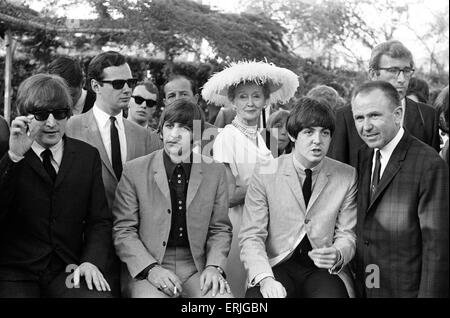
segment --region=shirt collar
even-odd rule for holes
[[[108,127],[107,125],[109,124],[111,115],[108,114],[101,109],[94,103],[93,110],[94,117],[95,117],[99,126],[99,127],[103,128]],[[116,120],[119,130],[123,130],[124,129],[123,122],[123,116],[121,111],[118,115],[114,116]]]
[[[292,156],[294,166],[298,172],[299,172],[303,175],[305,175],[305,170],[308,168],[305,168],[296,158],[294,153]],[[312,173],[313,175],[319,173],[323,165],[323,159],[319,164],[312,168],[311,167]]]
[[[169,178],[173,175],[174,171],[178,165],[178,164],[173,163],[170,157],[163,148],[163,160],[167,176]],[[187,177],[189,178],[190,173],[193,160],[193,155],[191,151],[189,162],[181,162],[181,165],[184,170]]]
[[[62,149],[63,144],[63,140],[61,139],[58,143],[54,145],[49,148],[52,153],[52,157],[55,158],[57,157],[57,153],[59,153]],[[43,151],[47,149],[48,148],[45,148],[35,141],[34,141],[31,146],[32,150],[36,153],[37,156],[42,159],[41,154]]]
[[[396,147],[400,141],[404,134],[404,130],[401,126],[395,137],[387,144],[381,149],[380,148],[381,157],[384,158],[389,159]]]

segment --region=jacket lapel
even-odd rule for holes
[[[50,177],[44,167],[42,162],[38,157],[34,151],[30,148],[25,154],[24,159],[38,175],[51,185],[53,183]]]
[[[158,154],[155,154],[155,159],[154,161],[155,163],[153,167],[154,178],[157,185],[169,203],[169,205],[171,201],[170,196],[170,192],[168,184],[167,176],[163,160],[163,151],[165,150],[158,150]]]
[[[188,210],[190,205],[198,190],[203,178],[202,173],[202,166],[204,163],[200,161],[194,159],[191,168],[191,172],[190,174],[188,187],[186,203],[186,210]],[[193,156],[199,156],[194,153]]]
[[[361,158],[361,162],[359,172],[360,176],[359,177],[358,195],[360,202],[362,202],[361,210],[365,216],[365,214],[368,210],[370,198],[371,171],[372,165],[372,161],[374,150],[366,146],[364,146],[360,151]]]
[[[309,213],[310,210],[314,203],[317,199],[321,193],[328,182],[328,175],[330,174],[327,169],[326,164],[324,164],[319,172],[316,182],[312,191],[311,197],[307,207],[306,214]],[[326,160],[326,158],[323,159]]]
[[[86,113],[86,116],[84,120],[84,127],[90,132],[87,135],[87,139],[89,143],[95,145],[98,150],[100,154],[101,159],[103,163],[107,168],[107,169],[116,180],[116,176],[112,167],[112,165],[109,159],[102,139],[100,133],[97,123],[94,117],[92,109]]]
[[[73,160],[75,156],[75,149],[73,144],[71,140],[65,136],[64,137],[64,146],[63,155],[61,163],[55,182],[55,188],[59,186],[66,175],[70,169],[71,169]]]
[[[129,123],[127,119],[123,118],[123,122],[126,140],[127,148],[127,154],[126,161],[128,161],[132,159],[137,157],[136,152],[136,143],[133,137],[138,135],[134,133],[133,132],[134,127]]]
[[[285,159],[283,160],[283,164],[281,168],[281,173],[285,176],[286,182],[291,190],[300,207],[301,211],[305,213],[306,209],[305,203],[298,175],[293,164],[292,157],[293,153],[287,155]]]

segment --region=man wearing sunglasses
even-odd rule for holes
[[[0,298],[79,297],[111,297],[111,290],[106,278],[105,270],[112,241],[111,236],[112,218],[107,206],[101,174],[101,165],[99,153],[95,148],[84,142],[66,137],[65,130],[67,120],[71,113],[72,100],[65,82],[60,76],[45,74],[37,74],[25,80],[19,87],[17,97],[17,104],[20,115],[12,121],[9,142],[9,150],[0,161],[0,219],[3,225],[0,234]]]
[[[123,110],[127,109],[132,95],[132,90],[135,86],[137,81],[132,75],[131,70],[123,55],[113,51],[107,51],[99,54],[92,59],[88,67],[88,76],[92,89],[96,94],[96,101],[92,109],[83,114],[71,117],[67,124],[67,135],[87,142],[99,150],[102,163],[102,175],[109,209],[111,209],[115,196],[115,191],[122,172],[122,167],[125,162],[150,153],[163,147],[158,135],[130,121],[123,117]],[[118,290],[120,266],[117,256],[114,254],[109,257],[113,261],[107,272],[112,272],[113,282],[112,280],[113,290]]]
[[[143,127],[151,129],[155,132],[157,124],[153,116],[157,108],[158,89],[153,83],[149,81],[145,81],[137,85],[133,91],[132,97],[129,102],[128,119],[133,122]]]
[[[412,135],[432,147],[438,152],[440,142],[438,128],[438,114],[432,107],[426,104],[416,102],[406,97],[406,94],[410,79],[414,73],[414,63],[412,53],[400,41],[392,40],[380,44],[375,47],[372,52],[369,63],[369,80],[374,81],[379,80],[388,82],[395,87],[400,96],[402,109],[401,125]],[[357,167],[357,154],[359,149],[364,143],[357,133],[354,122],[351,107],[352,106],[348,105],[336,111],[336,130],[328,152],[328,156],[340,161],[351,165]]]

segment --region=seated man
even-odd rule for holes
[[[297,102],[287,120],[287,129],[291,140],[294,144],[293,152],[273,160],[271,166],[260,166],[254,173],[246,195],[241,229],[239,234],[241,257],[248,274],[249,288],[245,296],[250,298],[295,297],[344,297],[353,296],[353,291],[351,277],[346,265],[353,258],[355,251],[355,235],[353,230],[356,223],[356,199],[357,185],[355,169],[347,165],[325,157],[334,131],[334,117],[329,107],[309,98],[302,98]]]
[[[9,150],[0,161],[0,218],[3,225],[0,235],[0,297],[111,297],[109,285],[102,273],[107,260],[107,251],[111,243],[112,218],[107,206],[101,172],[101,163],[98,151],[93,147],[81,141],[65,137],[65,129],[72,102],[66,83],[61,77],[55,75],[37,74],[25,80],[18,89],[17,102],[20,115],[12,122],[9,143]],[[80,275],[86,278],[80,284]]]
[[[126,277],[123,281],[123,295],[130,297],[232,297],[228,284],[224,278],[223,271],[230,248],[232,233],[231,225],[228,215],[228,197],[225,166],[193,152],[193,139],[200,139],[204,124],[203,116],[199,107],[188,100],[179,99],[167,106],[161,116],[159,128],[165,148],[131,161],[126,164],[116,192],[116,198],[113,205],[113,238],[118,256],[127,266]]]

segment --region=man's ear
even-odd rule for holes
[[[369,69],[368,76],[370,81],[374,81],[378,79],[379,74],[379,70]]]
[[[91,86],[92,90],[96,93],[99,93],[99,89],[100,85],[99,82],[94,79],[91,79]]]
[[[395,120],[396,123],[400,123],[401,121],[401,119],[403,114],[403,110],[402,106],[397,106],[394,110],[393,112]]]

